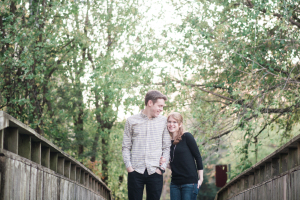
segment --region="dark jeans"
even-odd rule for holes
[[[147,170],[145,170],[144,174],[141,174],[135,171],[128,173],[128,199],[131,200],[142,200],[143,196],[144,185],[146,185],[146,188],[147,200],[159,200],[161,195],[163,184],[163,176],[156,173],[149,175],[148,174]]]
[[[197,183],[191,184],[176,185],[171,183],[170,188],[170,199],[173,200],[196,200],[197,198],[198,193],[200,188],[198,190],[197,185]]]

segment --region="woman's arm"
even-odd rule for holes
[[[198,170],[198,175],[199,177],[198,184],[197,188],[199,189],[203,182],[203,170]]]
[[[201,155],[196,142],[192,134],[187,132],[185,135],[186,135],[186,138],[187,144],[193,156],[196,161],[198,172],[198,183],[197,188],[199,189],[203,182],[203,165]]]
[[[191,133],[187,132],[185,134],[187,144],[195,160],[197,165],[197,169],[199,170],[203,170],[203,165],[201,155],[199,149],[195,140]]]

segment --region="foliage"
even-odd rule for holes
[[[218,144],[223,143],[224,136],[230,136],[234,131],[238,131],[242,136],[242,141],[234,153],[241,155],[238,162],[240,167],[236,169],[238,173],[255,163],[258,159],[249,159],[249,154],[258,152],[259,144],[270,138],[261,136],[268,128],[276,127],[281,134],[282,138],[291,138],[292,127],[298,123],[299,115],[299,39],[300,20],[299,15],[299,2],[293,1],[287,4],[283,1],[219,1],[172,1],[177,9],[178,15],[182,16],[182,23],[174,30],[180,33],[182,37],[176,40],[172,40],[168,56],[170,62],[173,62],[173,69],[177,69],[179,76],[170,76],[170,71],[166,70],[161,73],[162,80],[160,84],[172,91],[177,91],[173,104],[190,112],[196,125],[194,129],[198,130],[198,134],[204,134],[206,138],[203,144]],[[254,152],[249,151],[252,146],[256,146]],[[189,7],[188,12],[183,12]]]
[[[174,110],[184,113],[186,127],[195,137],[208,166],[216,162],[225,164],[234,160],[232,177],[250,166],[295,135],[298,129],[300,99],[299,98],[300,69],[299,60],[300,30],[299,1],[236,1],[171,0],[168,6],[174,9],[173,17],[177,18],[176,23],[165,25],[158,34],[148,25],[155,18],[147,19],[146,15],[149,9],[143,2],[118,0],[80,1],[30,1],[4,0],[0,2],[0,108],[28,125],[83,163],[102,178],[112,189],[115,199],[126,199],[126,171],[121,158],[121,145],[124,122],[118,117],[135,111],[134,106],[143,108],[143,95],[150,89],[157,89],[168,95],[170,99],[167,103],[166,112]],[[220,155],[220,159],[213,160],[216,155]],[[209,186],[212,192],[214,188]]]
[[[70,49],[68,43],[71,41],[65,38],[66,34],[63,29],[63,17],[57,8],[61,10],[68,9],[65,3],[57,1],[39,3],[34,0],[31,4],[27,3],[22,4],[17,1],[9,1],[7,0],[0,3],[1,13],[0,25],[1,33],[1,50],[0,54],[1,64],[0,74],[1,94],[1,102],[0,109],[4,108],[10,114],[16,117],[22,121],[27,121],[29,125],[40,133],[51,126],[47,126],[43,127],[44,124],[50,125],[54,122],[48,119],[54,116],[52,109],[52,104],[54,97],[50,94],[51,86],[51,81],[55,73],[62,68],[62,63],[67,59]],[[52,25],[53,19],[55,15],[55,26]]]
[[[115,155],[111,149],[116,146],[120,146],[121,131],[117,119],[121,112],[131,111],[132,106],[142,104],[142,97],[138,94],[139,90],[146,90],[153,74],[150,63],[153,59],[153,52],[156,48],[156,42],[152,43],[153,35],[142,27],[136,28],[141,22],[143,16],[138,9],[142,2],[128,1],[70,1],[22,1],[6,0],[0,2],[1,15],[0,20],[1,37],[0,52],[0,108],[16,118],[27,124],[59,146],[66,152],[82,162],[102,178],[104,182],[114,188],[113,195],[117,198],[123,199],[126,188],[123,182],[123,177],[126,171],[120,158],[120,154]],[[123,185],[124,190],[118,191],[118,184]],[[108,168],[112,168],[113,174],[109,174]]]

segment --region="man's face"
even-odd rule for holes
[[[154,117],[158,117],[161,112],[163,111],[163,107],[165,106],[165,100],[163,99],[157,99],[157,100],[154,105],[150,99],[151,103],[150,104],[151,110],[151,116]]]

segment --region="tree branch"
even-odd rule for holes
[[[226,131],[216,136],[209,138],[209,140],[212,140],[221,138],[223,136],[228,134],[234,130],[229,130],[227,131]]]
[[[286,108],[281,109],[271,108],[264,108],[260,109],[260,112],[263,113],[282,113],[280,114],[291,112],[293,111],[292,107],[294,106],[291,106]]]
[[[263,129],[264,131],[266,127],[275,121],[281,116],[286,113],[281,113],[274,118],[268,123],[267,122],[264,126],[259,132],[256,136],[253,137],[255,137],[259,136],[263,131]]]
[[[296,26],[300,29],[300,23],[294,20],[293,17],[289,18],[288,21],[292,24]],[[252,2],[250,1],[252,0],[246,0],[246,3],[243,4],[252,9],[253,9],[254,6]],[[282,17],[282,15],[277,13],[273,13],[273,16],[278,17],[280,20]],[[267,12],[266,9],[259,10],[263,13],[266,13]],[[239,3],[238,3],[234,5],[239,5]]]
[[[237,100],[221,95],[216,93],[202,88],[201,87],[206,85],[201,85],[186,83],[182,81],[174,79],[171,80],[178,82],[177,83],[185,84],[183,85],[194,87],[198,87],[198,89],[200,89],[202,91],[212,94],[221,98],[232,102],[236,101]]]
[[[295,21],[292,17],[288,20],[292,23],[290,24],[292,24],[296,26],[300,29],[300,23]]]

